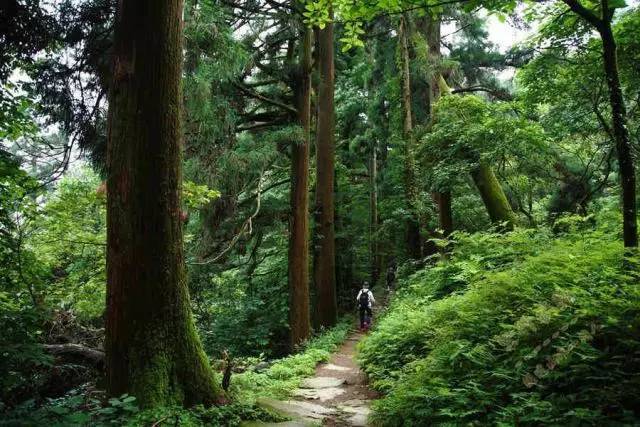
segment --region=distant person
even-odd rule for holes
[[[369,285],[368,282],[364,282],[362,289],[359,292],[356,298],[358,305],[359,311],[360,325],[360,329],[364,329],[370,325],[372,314],[372,307],[375,302],[375,299],[372,293],[369,289]]]
[[[395,271],[395,263],[392,263],[389,267],[386,274],[387,289],[388,291],[392,291],[394,289],[395,285],[396,276]]]

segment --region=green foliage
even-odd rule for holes
[[[43,353],[39,340],[42,333],[43,314],[32,306],[30,300],[22,295],[16,296],[13,292],[0,291],[0,350],[0,399],[10,399],[13,393],[25,387],[32,391],[37,385],[38,374],[37,369],[45,366],[49,366],[52,360],[49,356]],[[0,400],[0,409],[2,404]]]
[[[304,377],[313,375],[316,365],[320,362],[326,361],[329,357],[345,339],[351,328],[351,319],[344,319],[336,327],[317,335],[302,346],[301,352],[276,361],[265,370],[260,372],[249,370],[232,376],[230,395],[233,399],[232,403],[206,408],[200,405],[191,408],[173,407],[158,407],[141,411],[134,396],[123,395],[118,398],[103,399],[93,395],[83,388],[73,390],[63,397],[55,399],[47,399],[42,405],[33,400],[26,401],[4,414],[4,418],[0,422],[0,426],[29,426],[33,425],[70,426],[136,426],[167,422],[189,427],[212,426],[239,426],[245,420],[255,420],[269,422],[283,421],[281,416],[271,413],[256,405],[256,398],[268,396],[279,398],[289,397]]]
[[[86,390],[74,390],[62,398],[48,399],[44,405],[36,405],[35,400],[28,400],[12,410],[0,425],[17,426],[37,425],[68,426],[77,426],[94,425],[98,426],[123,425],[130,417],[139,412],[133,396],[124,395],[119,398],[112,398],[105,402],[93,397],[88,398],[83,394]]]
[[[33,104],[31,100],[24,96],[17,94],[19,88],[14,84],[8,83],[0,86],[0,141],[5,139],[14,141],[19,138],[25,135],[36,133],[37,128],[32,116]]]
[[[191,208],[199,208],[220,197],[220,192],[209,188],[205,185],[199,185],[191,181],[184,181],[182,189],[183,193],[183,199],[186,205]]]
[[[460,178],[462,172],[468,172],[482,162],[493,164],[500,162],[512,163],[516,168],[520,159],[527,158],[527,165],[544,162],[545,138],[542,128],[519,112],[517,105],[503,102],[490,103],[477,96],[442,96],[434,106],[433,126],[424,137],[420,150],[423,158],[433,171],[433,182],[436,187],[447,188],[454,181]]]
[[[206,408],[201,405],[186,409],[182,407],[160,407],[142,411],[138,406],[135,397],[127,395],[104,400],[84,395],[85,390],[74,390],[63,398],[49,399],[44,405],[36,406],[33,400],[27,401],[9,413],[9,416],[0,422],[0,426],[15,426],[50,425],[55,427],[108,426],[131,426],[152,425],[165,422],[187,427],[214,426],[239,426],[245,420],[257,420],[269,422],[280,421],[279,417],[272,414],[257,406],[241,403],[234,403]]]
[[[4,398],[20,387],[30,385],[36,375],[32,368],[48,364],[51,360],[43,354],[37,341],[42,332],[43,313],[39,304],[40,299],[37,290],[41,282],[41,268],[36,262],[34,254],[25,244],[30,225],[36,217],[38,208],[35,199],[38,193],[38,183],[20,168],[17,159],[0,149],[0,382],[0,398]]]
[[[106,196],[99,191],[100,179],[91,169],[81,168],[68,174],[59,182],[55,191],[48,196],[38,218],[34,223],[32,234],[28,242],[39,262],[48,272],[48,283],[42,287],[41,291],[50,309],[74,312],[80,320],[85,322],[94,320],[102,316],[105,305],[105,290],[106,278],[105,261],[106,239]]]
[[[258,397],[284,398],[289,396],[299,385],[303,378],[313,375],[315,368],[318,363],[327,361],[329,357],[345,339],[352,326],[352,319],[346,318],[339,322],[337,326],[314,337],[302,346],[303,350],[299,353],[289,356],[278,361],[262,372],[248,371],[233,377],[231,392],[237,396],[241,401],[253,401]]]
[[[264,244],[270,247],[265,254],[267,258],[247,277],[245,270],[240,268],[231,269],[218,273],[213,273],[205,269],[196,269],[189,275],[193,287],[197,286],[195,294],[197,304],[195,310],[196,317],[205,349],[208,353],[216,356],[226,349],[234,356],[258,356],[263,353],[268,356],[281,355],[284,351],[282,347],[287,327],[288,305],[288,290],[286,262],[286,252],[279,249],[287,243],[276,233],[264,237]]]
[[[605,222],[595,228],[570,231],[553,240],[548,232],[516,231],[505,236],[482,233],[459,236],[449,259],[420,271],[405,281],[400,294],[374,332],[361,346],[360,358],[374,385],[388,394],[374,405],[374,419],[383,425],[479,424],[499,424],[517,422],[523,424],[585,424],[600,425],[612,422],[634,423],[640,382],[638,378],[640,339],[638,319],[640,298],[636,274],[626,271],[621,244],[611,233],[610,224]]]
[[[362,37],[365,33],[362,25],[382,15],[398,14],[404,11],[412,11],[421,16],[428,15],[438,15],[443,13],[447,4],[436,0],[428,0],[418,4],[414,2],[405,0],[379,0],[371,2],[356,2],[349,0],[309,0],[304,2],[306,10],[303,14],[307,25],[316,25],[321,26],[329,20],[328,8],[332,7],[335,11],[336,20],[344,23],[343,37],[339,40],[343,43],[343,52],[355,47],[364,47]],[[478,8],[483,7],[495,13],[503,23],[507,15],[515,10],[517,4],[516,0],[474,0],[465,2],[463,8],[465,12],[471,12]]]

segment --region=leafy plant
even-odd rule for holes
[[[636,285],[637,276],[626,269],[621,245],[611,237],[606,223],[595,230],[568,233],[553,241],[547,232],[516,232],[506,236],[478,234],[465,236],[462,245],[446,260],[417,273],[404,282],[402,292],[371,336],[361,345],[360,359],[375,386],[387,394],[374,404],[374,417],[381,425],[465,424],[469,423],[498,424],[517,422],[523,424],[570,424],[575,422],[595,425],[612,422],[632,423],[637,402],[640,341],[640,293]]]

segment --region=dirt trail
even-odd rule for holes
[[[287,401],[263,400],[262,405],[292,418],[291,422],[272,424],[283,426],[300,426],[319,425],[336,427],[349,426],[366,426],[370,402],[377,397],[377,393],[368,387],[364,373],[360,370],[355,360],[356,348],[357,343],[364,337],[364,333],[356,332],[351,334],[336,352],[331,357],[329,361],[318,365],[314,376],[304,380],[292,399]]]
[[[322,403],[338,410],[336,414],[328,417],[324,420],[323,425],[332,426],[365,426],[369,410],[370,401],[378,397],[377,393],[368,387],[366,377],[357,364],[355,359],[357,343],[365,336],[360,333],[353,333],[345,342],[337,352],[333,354],[328,364],[320,364],[316,370],[316,377],[335,378],[345,380],[340,386],[341,393]]]

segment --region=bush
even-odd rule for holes
[[[374,404],[374,419],[382,425],[481,424],[592,424],[637,422],[636,408],[640,406],[640,290],[637,286],[637,278],[624,267],[634,260],[624,262],[621,244],[605,230],[568,234],[551,241],[548,232],[519,231],[505,236],[480,234],[464,236],[449,259],[415,274],[404,283],[404,289],[374,332],[361,346],[360,359],[375,386],[388,394]]]
[[[49,400],[46,405],[37,407],[33,400],[27,401],[10,413],[8,417],[0,421],[0,426],[22,426],[45,425],[66,427],[81,426],[148,426],[166,423],[188,427],[213,426],[240,426],[243,420],[280,421],[280,417],[276,416],[257,406],[244,403],[233,403],[228,405],[205,408],[201,405],[186,409],[178,406],[140,410],[134,397],[126,395],[116,398],[111,398],[104,402],[99,399],[83,395],[87,390],[76,390],[63,398]]]
[[[39,425],[62,426],[103,426],[116,425],[133,426],[161,424],[160,421],[187,427],[196,426],[239,426],[244,420],[256,420],[268,422],[284,421],[282,416],[270,412],[260,407],[256,402],[258,397],[287,398],[299,384],[303,378],[314,374],[316,366],[319,362],[328,360],[329,356],[346,337],[351,327],[350,320],[343,320],[337,326],[318,335],[304,345],[301,352],[274,362],[269,368],[262,372],[251,370],[233,375],[229,394],[232,399],[230,404],[205,408],[201,405],[190,408],[174,407],[160,407],[147,410],[140,410],[134,397],[126,395],[116,398],[105,399],[103,392],[99,392],[88,385],[73,390],[63,397],[55,399],[46,399],[42,404],[33,399],[27,401],[3,413],[4,408],[0,405],[0,426],[28,426]]]

